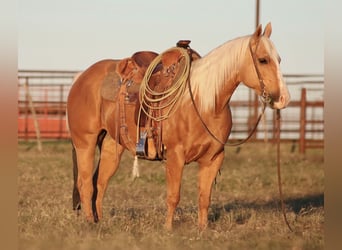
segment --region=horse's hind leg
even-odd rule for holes
[[[76,153],[78,171],[77,172],[77,189],[78,189],[83,211],[88,221],[94,221],[94,217],[92,207],[92,198],[94,189],[93,188],[93,179],[94,159],[97,136],[90,136],[85,140],[87,143],[82,145],[82,146],[75,144],[74,145]]]
[[[100,162],[98,171],[97,188],[96,209],[99,220],[103,217],[102,209],[102,205],[104,194],[107,188],[109,179],[113,176],[117,169],[123,152],[124,148],[115,141],[110,135],[106,135],[103,141],[101,151],[100,158]]]

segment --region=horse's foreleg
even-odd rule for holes
[[[172,230],[172,224],[175,210],[179,202],[180,198],[180,193],[181,181],[184,164],[184,162],[183,157],[179,157],[176,155],[171,155],[169,151],[167,156],[168,158],[166,165],[166,170],[167,192],[167,215],[165,224],[165,228],[168,230]]]
[[[222,152],[216,156],[214,160],[209,163],[203,164],[205,163],[200,163],[199,169],[198,184],[199,194],[199,198],[198,225],[200,230],[204,230],[207,226],[208,220],[208,209],[209,207],[212,188],[212,185],[219,170],[222,164],[224,157],[224,152]]]
[[[78,189],[84,213],[88,221],[94,221],[94,217],[92,209],[93,182],[92,184],[94,158],[95,150],[95,142],[94,145],[90,146],[87,148],[75,148],[76,152],[77,160],[78,171],[77,178],[77,189]]]
[[[107,188],[109,179],[113,176],[117,169],[123,152],[124,148],[115,141],[107,134],[103,141],[101,150],[100,161],[97,183],[97,190],[96,209],[99,221],[103,216],[102,209],[102,205],[104,194]]]

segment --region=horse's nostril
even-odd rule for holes
[[[284,108],[288,105],[289,101],[289,97],[286,95],[281,95],[279,98],[278,105],[280,108]]]

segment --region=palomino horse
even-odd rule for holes
[[[263,32],[260,25],[252,35],[237,38],[227,42],[212,51],[205,56],[192,62],[187,83],[192,91],[185,91],[179,100],[176,108],[168,118],[160,122],[162,126],[162,142],[167,150],[166,156],[167,208],[165,227],[171,229],[175,209],[179,202],[180,198],[181,179],[184,165],[194,161],[199,164],[198,185],[198,225],[200,229],[205,229],[207,224],[212,185],[224,159],[224,144],[227,140],[232,126],[232,120],[229,104],[230,98],[240,82],[252,89],[273,109],[282,109],[288,105],[290,97],[279,67],[280,58],[273,43],[269,40],[272,30],[270,22]],[[80,203],[87,220],[96,222],[103,217],[102,210],[102,202],[109,180],[117,170],[122,153],[126,149],[135,155],[135,149],[132,142],[136,142],[137,136],[136,132],[135,105],[125,105],[125,119],[124,124],[120,123],[119,100],[108,100],[101,95],[101,88],[108,75],[114,69],[117,74],[113,74],[113,79],[117,79],[129,66],[136,72],[133,82],[140,83],[148,65],[157,55],[151,52],[146,52],[148,59],[139,60],[139,55],[136,59],[112,60],[106,60],[95,63],[79,76],[71,88],[67,104],[68,122],[73,146],[74,172],[74,191],[73,195],[74,209],[80,209]],[[98,145],[100,149],[100,158],[98,167],[94,169],[94,153]],[[120,126],[126,126],[128,141],[122,140],[120,133]],[[121,98],[116,95],[116,99]]]

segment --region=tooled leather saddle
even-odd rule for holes
[[[160,55],[154,52],[148,51],[142,51],[134,53],[131,57],[120,60],[114,72],[108,74],[104,80],[102,90],[102,97],[106,99],[119,100],[120,118],[120,142],[133,151],[133,146],[138,157],[154,160],[160,160],[165,159],[165,149],[163,145],[161,136],[162,126],[162,122],[153,119],[157,112],[149,108],[144,106],[144,112],[141,112],[141,104],[139,99],[141,84],[145,76],[147,70],[151,75],[147,83],[150,90],[157,93],[169,88],[174,84],[175,78],[182,69],[183,65],[180,63],[181,53],[179,49],[171,49]],[[125,105],[135,105],[135,120],[138,127],[139,125],[138,142],[135,144],[129,139],[127,131]],[[181,40],[177,42],[177,48],[182,48],[190,58],[190,62],[199,59],[200,55],[189,46],[190,40]],[[152,66],[152,63],[158,58],[160,59]],[[113,85],[114,78],[117,83]],[[116,81],[119,76],[120,81]]]

